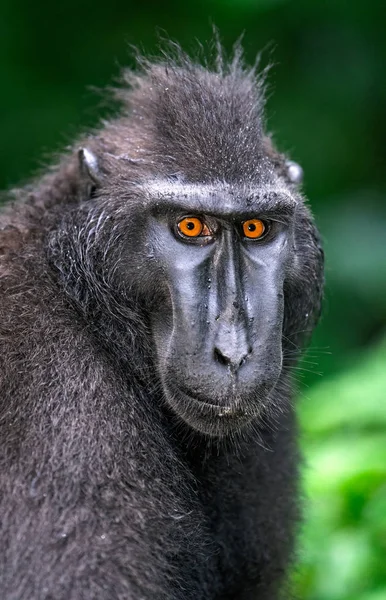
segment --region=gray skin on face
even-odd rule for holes
[[[293,223],[297,201],[280,184],[248,189],[243,186],[221,184],[206,186],[154,182],[144,185],[148,198],[147,244],[152,247],[152,256],[157,264],[160,281],[154,283],[166,289],[165,300],[152,315],[151,325],[158,359],[158,366],[166,400],[174,411],[193,428],[210,435],[222,435],[258,416],[263,407],[269,405],[269,396],[281,374],[282,362],[283,288],[287,267],[293,251]],[[190,238],[180,234],[177,223],[187,216],[198,218],[208,226],[209,235]],[[244,234],[243,223],[251,219],[262,219],[266,229],[261,239],[249,239]]]

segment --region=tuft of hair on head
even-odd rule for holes
[[[197,59],[191,59],[176,43],[169,43],[159,58],[151,59],[136,53],[137,71],[124,70],[121,81],[122,85],[114,90],[114,97],[121,103],[123,118],[128,120],[127,127],[140,153],[138,158],[157,165],[158,170],[164,173],[181,172],[193,181],[213,180],[244,181],[255,178],[264,170],[267,142],[264,130],[265,80],[269,67],[258,72],[258,60],[252,68],[245,65],[240,40],[234,47],[231,55],[228,59],[217,37],[208,60],[201,62]]]

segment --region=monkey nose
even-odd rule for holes
[[[228,349],[221,349],[215,346],[214,351],[214,355],[215,359],[218,363],[227,367],[233,372],[236,372],[244,363],[246,359],[252,350],[249,347],[247,351],[233,352]]]
[[[215,361],[219,364],[229,368],[232,372],[236,372],[243,364],[252,351],[247,339],[246,331],[241,327],[224,326],[220,328],[215,340],[214,355]]]

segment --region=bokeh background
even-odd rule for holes
[[[384,1],[373,0],[136,0],[66,0],[57,3],[50,0],[0,0],[0,188],[6,188],[25,180],[48,162],[50,154],[65,147],[76,134],[97,123],[107,108],[96,91],[111,83],[123,65],[133,65],[130,44],[157,55],[159,35],[179,41],[186,50],[197,52],[197,39],[204,44],[212,39],[212,24],[216,25],[227,50],[243,32],[246,60],[253,62],[258,51],[263,50],[263,64],[274,62],[269,81],[268,126],[281,149],[288,151],[305,169],[305,188],[324,238],[327,261],[327,285],[323,319],[298,374],[300,389],[299,412],[303,431],[302,440],[306,461],[304,472],[306,519],[302,534],[299,566],[294,574],[294,587],[300,600],[386,600],[386,128],[386,46]]]

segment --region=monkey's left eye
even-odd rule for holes
[[[208,227],[202,219],[198,217],[185,217],[177,223],[177,228],[179,233],[184,237],[195,238],[208,236],[212,235]]]
[[[255,240],[260,239],[267,233],[268,227],[266,223],[260,219],[250,219],[242,223],[243,233],[246,238]]]

